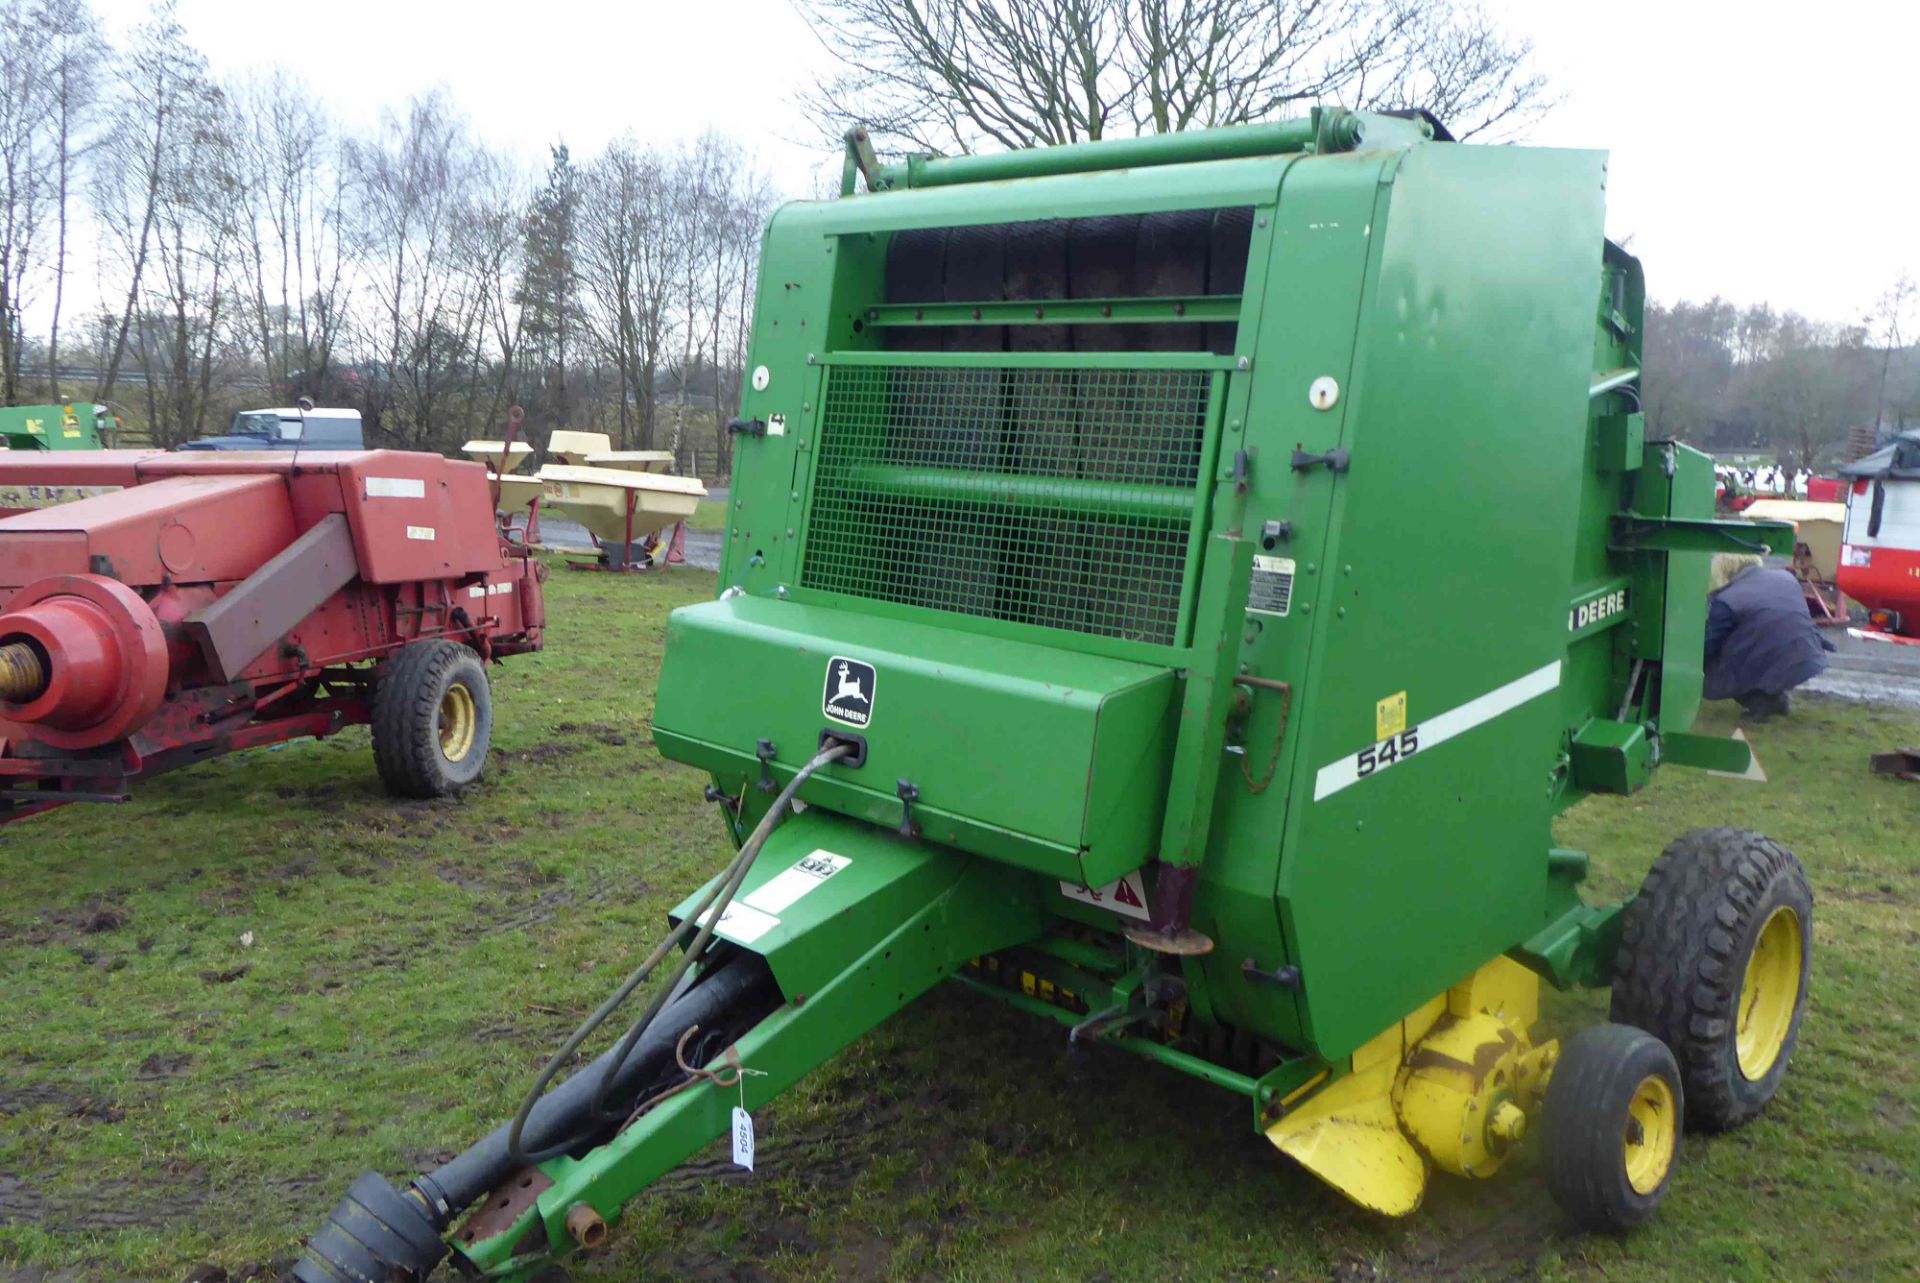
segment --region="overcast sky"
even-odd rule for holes
[[[1900,269],[1920,273],[1920,152],[1905,135],[1914,113],[1920,0],[1830,0],[1814,5],[1773,0],[1484,0],[1511,28],[1535,41],[1539,64],[1564,100],[1526,139],[1542,145],[1606,148],[1612,153],[1609,228],[1645,260],[1651,293],[1662,301],[1721,294],[1738,302],[1766,301],[1828,320],[1858,320]],[[350,125],[370,125],[382,110],[441,84],[491,143],[537,165],[550,142],[564,139],[582,160],[622,132],[665,144],[714,126],[750,144],[779,185],[794,196],[813,192],[827,155],[793,105],[794,92],[825,64],[825,55],[787,0],[518,1],[328,0],[318,4],[261,4],[259,0],[179,0],[186,33],[222,75],[292,65]],[[145,12],[146,0],[95,0],[117,42]]]

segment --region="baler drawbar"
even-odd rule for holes
[[[1556,1198],[1578,1225],[1618,1230],[1645,1222],[1667,1192],[1682,1128],[1736,1127],[1767,1105],[1787,1068],[1807,1000],[1813,905],[1798,861],[1768,838],[1723,828],[1680,836],[1627,905],[1585,902],[1586,855],[1554,845],[1553,817],[1591,792],[1631,793],[1663,763],[1743,770],[1745,745],[1694,733],[1711,555],[1791,546],[1788,527],[1715,520],[1710,461],[1678,442],[1648,440],[1640,410],[1641,266],[1602,233],[1606,160],[1600,153],[1454,144],[1428,117],[1318,111],[1306,121],[980,157],[879,162],[861,130],[848,134],[845,199],[783,207],[766,237],[717,599],[672,615],[652,728],[663,755],[701,768],[741,854],[672,914],[672,933],[551,1062],[512,1124],[403,1189],[364,1174],[296,1268],[304,1283],[425,1278],[450,1252],[469,1274],[519,1280],[553,1252],[601,1247],[624,1203],[731,1125],[943,979],[1021,1010],[1076,1041],[1129,1051],[1245,1099],[1253,1127],[1351,1200],[1385,1215],[1413,1212],[1435,1173],[1488,1178],[1531,1135]],[[1537,1029],[1540,985],[1613,987],[1611,1020],[1558,1041]],[[654,979],[653,999],[615,1047],[541,1094],[627,997]]]

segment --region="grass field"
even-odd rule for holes
[[[321,1221],[352,1175],[370,1165],[398,1178],[447,1156],[504,1117],[550,1048],[650,945],[668,907],[728,853],[696,774],[658,760],[647,733],[662,620],[671,607],[711,595],[712,575],[683,570],[643,579],[555,574],[548,650],[498,669],[496,758],[485,785],[457,802],[394,804],[377,789],[364,732],[217,761],[153,783],[127,808],[71,808],[0,832],[0,1280],[182,1280],[203,1263],[262,1279]],[[1561,824],[1561,841],[1593,852],[1597,894],[1628,893],[1664,841],[1688,827],[1731,822],[1769,831],[1808,865],[1817,899],[1815,994],[1795,1066],[1769,1114],[1737,1135],[1687,1139],[1672,1194],[1654,1225],[1624,1240],[1572,1236],[1545,1195],[1529,1152],[1489,1184],[1437,1181],[1420,1215],[1388,1223],[1353,1209],[1251,1134],[1241,1100],[1114,1051],[1070,1056],[1060,1032],[965,992],[938,991],[838,1058],[758,1118],[760,1172],[734,1173],[714,1149],[634,1204],[606,1255],[568,1267],[576,1280],[1153,1280],[1852,1280],[1920,1277],[1920,787],[1868,776],[1870,749],[1920,741],[1920,717],[1807,700],[1790,720],[1751,732],[1772,782],[1762,786],[1672,769],[1638,797],[1587,801]],[[1548,1023],[1564,1032],[1604,1011],[1604,994],[1556,998]],[[1729,728],[1726,706],[1711,707],[1707,729]]]
[[[702,501],[693,516],[685,523],[690,530],[706,532],[717,532],[725,529],[727,518],[726,504],[714,501]]]

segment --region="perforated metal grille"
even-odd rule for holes
[[[892,365],[836,367],[829,370],[801,583],[804,587],[934,609],[1156,644],[1176,643],[1212,377],[1204,370],[940,368]]]

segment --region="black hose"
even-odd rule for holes
[[[718,1028],[729,1014],[777,998],[777,990],[762,957],[744,953],[700,980],[677,1001],[664,1009],[638,1041],[614,1079],[614,1092],[631,1100],[673,1065],[673,1051],[680,1037],[689,1027]],[[571,1150],[591,1142],[618,1125],[599,1122],[593,1105],[605,1071],[620,1048],[612,1048],[540,1098],[522,1128],[522,1141],[543,1149]],[[511,1154],[508,1143],[511,1124],[504,1124],[445,1164],[413,1182],[446,1222],[525,1165]]]
[[[291,1274],[298,1283],[364,1283],[372,1279],[414,1283],[429,1276],[448,1251],[440,1236],[460,1212],[505,1182],[521,1165],[509,1153],[507,1126],[502,1126],[444,1165],[417,1177],[403,1193],[376,1172],[363,1172],[312,1239]],[[665,1009],[618,1078],[635,1101],[649,1097],[656,1082],[669,1082],[679,1073],[672,1059],[679,1036],[694,1025],[733,1039],[777,1006],[780,994],[765,961],[757,955],[741,954],[705,976]],[[613,1059],[611,1048],[597,1062],[539,1099],[525,1130],[539,1142],[574,1136],[576,1146],[599,1142],[616,1131],[618,1125],[595,1127],[591,1100],[599,1080],[593,1069]]]
[[[674,973],[627,1032],[600,1074],[602,1086],[592,1102],[600,1124],[616,1120],[606,1109],[619,1094],[613,1086],[630,1052],[711,941],[715,928],[759,852],[802,785],[815,772],[852,751],[848,744],[834,744],[820,751],[796,772],[714,885],[683,919],[551,1056],[527,1092],[507,1130],[507,1153],[517,1166],[531,1166],[564,1154],[578,1143],[570,1138],[556,1140],[544,1148],[528,1151],[522,1136],[533,1111],[549,1084],[579,1048],[652,972],[676,944],[694,935]]]

